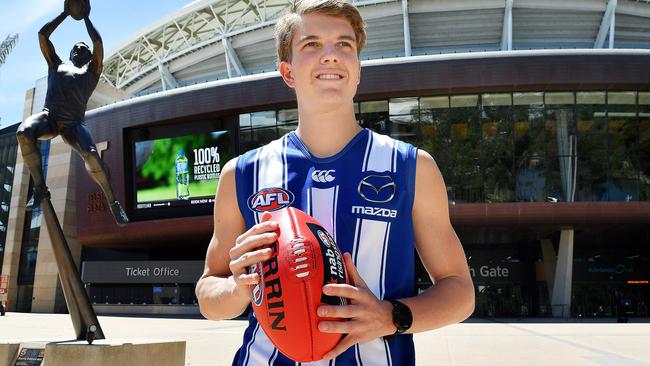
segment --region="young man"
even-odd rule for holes
[[[76,43],[70,52],[71,65],[62,62],[49,38],[51,34],[69,15],[66,6],[62,13],[42,27],[39,33],[39,42],[42,53],[48,64],[48,84],[45,103],[42,111],[27,118],[18,128],[17,136],[23,158],[32,176],[34,185],[33,196],[28,203],[27,208],[32,209],[40,204],[40,199],[49,196],[42,170],[42,160],[36,140],[50,139],[58,135],[69,145],[80,154],[86,164],[86,169],[93,180],[99,184],[105,195],[111,211],[117,224],[122,227],[128,223],[128,217],[115,197],[111,186],[107,168],[101,159],[89,130],[85,125],[84,120],[87,103],[99,80],[103,67],[103,41],[89,18],[90,6],[88,6],[83,20],[93,44],[93,51],[83,42]]]
[[[319,326],[320,331],[347,334],[340,343],[316,365],[415,365],[415,353],[411,333],[426,331],[464,320],[473,312],[474,291],[462,247],[450,223],[445,185],[436,164],[430,155],[409,145],[358,127],[352,102],[360,79],[359,53],[365,42],[364,24],[356,8],[340,0],[295,1],[276,26],[280,72],[286,84],[296,91],[300,123],[297,130],[259,149],[249,152],[226,164],[216,196],[214,234],[207,252],[206,269],[196,288],[202,314],[209,319],[227,319],[241,314],[250,302],[250,289],[259,279],[256,274],[248,274],[247,266],[270,258],[271,251],[263,247],[276,241],[276,222],[260,222],[265,208],[249,198],[273,188],[286,204],[302,209],[316,218],[333,235],[342,250],[353,285],[326,285],[325,294],[346,297],[351,301],[346,306],[322,306],[317,310],[320,316],[343,318],[345,322],[322,321]],[[243,343],[234,360],[233,365],[297,365],[275,349],[257,323],[251,312]],[[418,295],[414,292],[415,249],[436,285]]]

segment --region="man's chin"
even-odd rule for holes
[[[312,109],[314,112],[319,111],[318,113],[328,113],[339,110],[349,108],[353,103],[352,99],[342,98],[331,98],[323,97],[317,99],[313,106],[314,108]]]
[[[353,99],[354,95],[350,96],[347,92],[338,88],[328,88],[326,89],[322,89],[317,92],[316,98],[319,102],[324,103],[349,103]]]

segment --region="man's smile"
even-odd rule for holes
[[[333,70],[327,70],[325,71],[317,72],[315,77],[320,80],[339,80],[343,79],[345,76],[344,72]]]

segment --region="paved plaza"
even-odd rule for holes
[[[614,323],[612,319],[599,322],[551,322],[544,320],[509,320],[485,321],[473,319],[467,322],[437,330],[415,335],[417,358],[417,365],[447,366],[532,365],[603,365],[650,366],[650,322],[646,319],[625,324]],[[123,342],[147,340],[187,340],[186,365],[201,366],[228,366],[240,342],[245,325],[245,321],[237,320],[215,322],[197,319],[122,317],[99,316],[99,320],[105,333],[110,340]],[[7,313],[6,317],[0,317],[0,343],[9,343],[17,341],[63,341],[75,338],[69,315]]]

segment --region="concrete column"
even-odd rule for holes
[[[541,245],[543,258],[543,262],[545,279],[547,283],[549,298],[550,300],[552,297],[552,292],[553,288],[556,265],[557,259],[557,255],[553,247],[553,242],[549,239],[541,239]]]
[[[403,20],[403,27],[404,43],[405,57],[411,57],[411,44],[410,29],[410,25],[408,9],[408,0],[402,0]]]
[[[562,317],[566,318],[570,316],[571,300],[572,278],[573,251],[574,241],[574,229],[563,229],[561,232],[560,241],[555,272],[555,276],[553,284],[553,289],[551,299],[552,312],[554,317]]]

